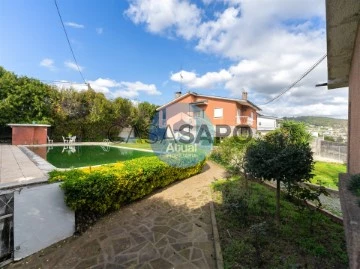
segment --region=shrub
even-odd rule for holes
[[[221,164],[225,166],[228,171],[233,174],[239,174],[243,169],[243,160],[247,147],[251,144],[253,140],[245,139],[241,137],[230,137],[222,140],[222,141],[217,148],[213,150],[210,158],[216,162]]]
[[[167,164],[158,159],[155,155],[151,157],[143,157],[119,163],[97,167],[92,167],[80,170],[60,171],[54,171],[50,173],[50,182],[63,181],[61,187],[64,191],[66,204],[72,209],[76,211],[88,211],[99,214],[103,214],[118,208],[122,205],[146,196],[156,189],[164,187],[175,181],[187,178],[198,173],[202,170],[205,160],[186,168],[178,168]]]

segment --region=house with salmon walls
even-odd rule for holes
[[[170,126],[175,135],[179,131],[179,127],[183,124],[193,124],[198,119],[205,118],[218,132],[215,133],[215,137],[233,136],[235,127],[244,127],[252,130],[252,134],[255,134],[257,129],[257,112],[261,110],[258,106],[248,100],[247,96],[248,92],[243,92],[241,99],[214,96],[200,94],[193,92],[188,92],[184,94],[177,92],[175,96],[175,99],[157,109],[159,113],[159,127],[164,128]]]

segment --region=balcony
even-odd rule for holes
[[[253,124],[253,119],[251,117],[245,116],[236,116],[236,125],[243,125],[252,126]]]

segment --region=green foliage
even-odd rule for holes
[[[344,231],[342,225],[335,223],[328,217],[318,212],[313,212],[308,209],[300,210],[292,203],[286,200],[282,200],[283,209],[281,213],[282,217],[282,225],[276,225],[272,216],[275,211],[275,192],[264,185],[254,182],[248,182],[244,179],[237,177],[226,180],[219,180],[214,182],[212,186],[214,191],[213,196],[215,204],[215,212],[218,224],[225,268],[347,268],[347,258]],[[237,211],[236,207],[241,208],[243,203],[246,203],[246,214]]]
[[[333,163],[323,162],[315,162],[313,173],[314,173],[314,177],[311,179],[311,183],[334,189],[338,189],[339,172],[340,173],[345,173],[346,171],[346,165],[344,164]]]
[[[229,137],[222,140],[217,147],[217,148],[212,151],[210,158],[216,162],[226,167],[228,171],[233,174],[237,174],[243,171],[243,161],[247,147],[254,141],[252,140],[247,140],[240,137]]]
[[[273,138],[274,139],[279,139],[279,135],[283,138],[282,145],[291,144],[307,144],[311,141],[311,137],[310,133],[306,130],[306,126],[302,123],[301,122],[289,121],[283,121],[280,128],[273,131],[269,133],[265,136],[267,140],[271,142]],[[280,142],[278,141],[274,141],[274,143]]]
[[[151,144],[149,143],[133,143],[127,142],[129,143],[125,143],[119,144],[120,147],[131,148],[139,149],[143,149],[152,150]]]
[[[310,136],[306,131],[304,125],[300,123],[290,122],[285,121],[280,129],[274,131],[266,135],[263,139],[259,139],[248,147],[244,160],[244,167],[247,174],[254,178],[268,180],[273,180],[277,182],[277,219],[279,219],[280,213],[280,183],[283,183],[287,189],[289,195],[297,196],[297,198],[302,199],[307,195],[307,199],[312,199],[317,196],[310,195],[308,191],[300,192],[304,188],[298,184],[305,182],[309,182],[312,177],[312,172],[314,164],[313,159],[312,152],[309,144]]]
[[[287,184],[294,182],[302,182],[309,181],[312,176],[311,172],[313,167],[313,161],[311,149],[308,144],[288,144],[284,143],[284,138],[281,134],[279,135],[273,136],[271,141],[265,140],[259,140],[249,146],[245,158],[245,171],[255,178],[269,180],[279,180]]]
[[[331,127],[346,128],[348,125],[348,121],[344,119],[338,119],[326,117],[310,116],[302,116],[298,117],[292,117],[284,118],[284,120],[290,120],[300,122],[302,122],[306,124],[318,126],[326,126]]]
[[[0,126],[4,126],[9,123],[31,123],[34,121],[39,122],[52,123],[51,112],[53,107],[52,100],[56,95],[56,90],[50,86],[42,83],[38,80],[26,77],[19,77],[12,73],[7,71],[0,66],[0,116]]]
[[[330,136],[324,136],[324,139],[325,141],[336,142],[336,139],[334,137]]]
[[[91,167],[87,169],[64,171],[54,171],[50,173],[50,182],[63,181],[61,187],[64,191],[66,204],[75,211],[88,211],[103,214],[112,210],[116,209],[125,204],[143,197],[149,194],[155,190],[166,186],[175,181],[187,178],[202,171],[205,160],[189,168],[177,168],[169,165],[161,161],[156,157],[142,157],[120,163],[98,167]]]
[[[155,115],[157,106],[149,103],[147,102],[143,102],[137,105],[137,113],[135,117],[134,118],[134,125],[139,133],[140,137],[144,139],[148,139],[148,131],[152,122],[153,118]]]
[[[0,66],[0,128],[9,123],[47,123],[52,125],[50,136],[56,141],[62,141],[62,136],[70,133],[76,136],[78,141],[101,141],[108,136],[110,130],[115,131],[111,135],[115,137],[119,135],[119,130],[112,128],[115,125],[124,127],[135,126],[142,138],[147,138],[147,130],[156,111],[156,106],[147,102],[140,103],[135,105],[130,100],[119,97],[112,101],[107,99],[104,94],[96,92],[90,88],[84,91],[77,91],[71,88],[61,90],[32,78],[24,77],[20,77],[6,70]]]

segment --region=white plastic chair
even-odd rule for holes
[[[48,145],[49,144],[53,144],[53,140],[51,139],[47,136]]]
[[[62,136],[63,140],[63,143],[68,144],[69,142],[68,138],[67,140],[64,136]]]
[[[72,136],[69,140],[70,143],[75,143],[76,141],[76,136]]]

